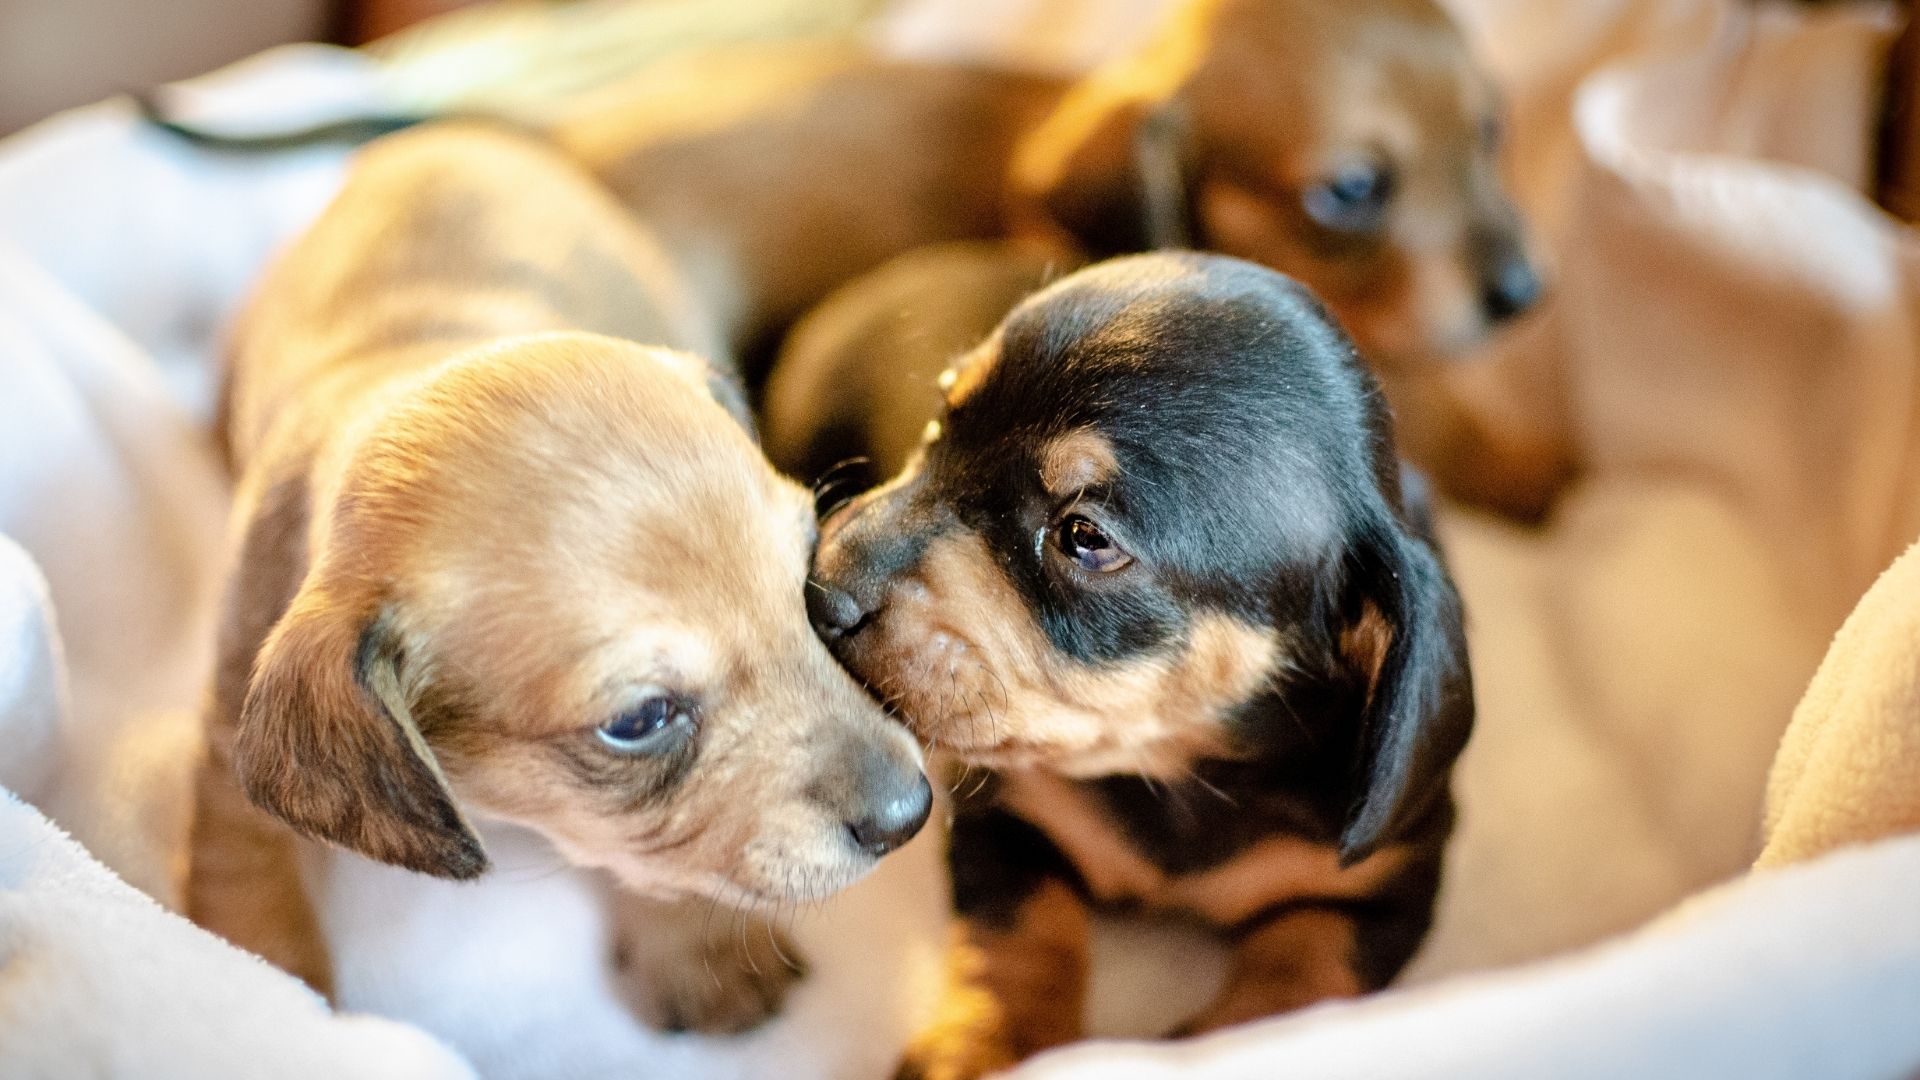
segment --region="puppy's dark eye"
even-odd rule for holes
[[[1083,570],[1094,573],[1106,573],[1118,570],[1132,562],[1132,557],[1115,543],[1107,533],[1089,519],[1079,515],[1072,515],[1063,519],[1055,528],[1055,543],[1059,551]]]
[[[691,711],[679,698],[666,694],[655,694],[645,698],[599,726],[595,731],[601,741],[611,748],[622,753],[643,754],[665,747],[675,735],[691,727],[693,721]]]
[[[1324,227],[1344,232],[1365,232],[1375,230],[1381,225],[1385,210],[1393,195],[1394,179],[1392,172],[1383,166],[1367,163],[1357,163],[1342,168],[1330,176],[1307,188],[1303,195],[1304,209],[1310,218]]]

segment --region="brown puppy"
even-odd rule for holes
[[[1286,271],[1322,296],[1376,366],[1407,370],[1404,411],[1418,410],[1414,455],[1450,489],[1515,512],[1532,512],[1567,475],[1565,452],[1552,438],[1520,444],[1489,438],[1499,428],[1450,395],[1442,363],[1533,303],[1540,286],[1516,215],[1497,178],[1498,101],[1456,28],[1433,0],[1185,0],[1142,47],[1076,82],[963,67],[888,61],[857,49],[761,48],[667,65],[584,101],[553,133],[667,236],[707,295],[730,297],[724,323],[732,346],[763,357],[787,326],[839,284],[909,249],[934,242],[1013,235],[1045,239],[1096,257],[1166,246],[1216,249]]]
[[[677,348],[708,346],[704,325],[652,241],[586,176],[539,144],[501,132],[451,126],[400,135],[367,148],[333,205],[266,277],[238,333],[228,393],[229,445],[240,476],[239,549],[220,646],[194,832],[190,915],[325,990],[330,972],[299,878],[300,834],[426,874],[466,880],[487,870],[484,823],[508,822],[540,832],[568,859],[655,898],[710,897],[743,904],[812,900],[850,883],[918,828],[930,802],[916,747],[837,665],[809,628],[801,595],[815,530],[806,494],[770,470],[737,415],[729,377]],[[681,975],[694,992],[714,978],[704,966]],[[758,986],[715,1007],[778,995]]]
[[[921,1076],[965,1077],[1078,1036],[1086,982],[1088,909],[1173,911],[1200,920],[1234,948],[1234,965],[1217,999],[1182,1028],[1202,1031],[1385,985],[1426,934],[1452,814],[1447,775],[1472,725],[1473,701],[1459,602],[1434,546],[1419,491],[1403,482],[1383,404],[1348,342],[1309,293],[1280,275],[1237,259],[1188,253],[1121,257],[1074,272],[1025,301],[939,381],[946,400],[900,474],[827,518],[809,594],[816,624],[837,652],[933,746],[989,771],[960,798],[949,839],[955,905],[965,927],[965,994],[910,1058]],[[860,353],[830,365],[845,384],[879,379]],[[888,421],[870,429],[882,454]]]

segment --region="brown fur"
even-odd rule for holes
[[[1034,1054],[1081,1039],[1088,978],[1090,920],[1084,903],[1065,885],[1052,881],[1024,901],[1010,926],[1002,928],[962,923],[949,947],[946,990],[939,1017],[908,1048],[897,1080],[969,1080],[1010,1066]]]
[[[1066,497],[1085,488],[1108,481],[1118,474],[1118,464],[1110,444],[1104,436],[1090,430],[1082,429],[1054,438],[1039,453],[1039,479],[1048,492],[1058,497]]]
[[[1142,855],[1114,827],[1112,821],[1075,786],[1044,769],[1010,770],[1000,775],[1002,801],[1008,810],[1039,827],[1068,859],[1095,900],[1198,915],[1218,926],[1233,926],[1277,904],[1304,901],[1360,900],[1375,892],[1405,864],[1407,852],[1399,847],[1382,850],[1351,866],[1342,866],[1337,849],[1292,835],[1275,834],[1257,842],[1226,863],[1186,876],[1170,876]]]
[[[918,1032],[906,1048],[894,1080],[966,1080],[998,1073],[1019,1063],[1007,1037],[1008,1011],[990,987],[987,975],[990,958],[972,939],[971,928],[964,923],[955,925],[944,955],[944,983],[933,1018]]]
[[[452,127],[411,132],[368,148],[328,213],[272,269],[240,329],[229,390],[230,442],[241,479],[237,518],[241,538],[207,727],[210,752],[199,784],[190,903],[192,917],[326,988],[325,954],[298,888],[296,832],[428,874],[466,879],[487,867],[476,818],[510,820],[542,833],[576,864],[605,868],[626,887],[666,897],[699,896],[738,901],[811,900],[850,882],[872,863],[846,839],[848,815],[867,813],[869,777],[919,782],[917,750],[837,665],[809,629],[801,600],[814,527],[806,493],[775,475],[727,407],[724,378],[676,347],[710,347],[711,339],[655,244],[588,178],[535,142],[493,131]],[[600,741],[595,729],[659,687],[691,701],[691,732],[672,754],[621,753]]]
[[[934,540],[915,575],[852,645],[855,669],[865,669],[858,657],[871,655],[890,676],[877,688],[927,741],[979,764],[1010,767],[1042,762],[1069,775],[1092,776],[1119,771],[1162,777],[1180,774],[1193,758],[1224,753],[1222,712],[1246,700],[1282,660],[1285,645],[1270,632],[1221,615],[1200,617],[1177,652],[1091,670],[1064,657],[1047,641],[977,533],[963,531]]]
[[[744,48],[671,62],[586,99],[553,129],[554,139],[596,170],[628,206],[657,226],[705,294],[723,299],[729,341],[743,349],[779,333],[838,284],[901,252],[937,240],[998,235],[1006,230],[1001,197],[1014,142],[1058,96],[1059,86],[1051,79],[947,66],[890,63],[850,47],[806,45]]]
[[[1401,413],[1423,412],[1408,451],[1448,492],[1528,516],[1539,513],[1572,471],[1570,431],[1550,374],[1506,380],[1525,396],[1528,439],[1500,438],[1515,411],[1493,390],[1451,376],[1446,360],[1483,340],[1492,324],[1480,301],[1491,261],[1524,246],[1484,129],[1498,102],[1456,28],[1432,0],[1186,0],[1141,48],[1074,82],[961,67],[889,61],[851,47],[765,47],[685,58],[591,97],[554,127],[554,137],[608,180],[628,205],[661,227],[703,293],[724,299],[727,337],[737,350],[761,350],[832,289],[907,250],[944,241],[1018,235],[1102,255],[1154,246],[1204,246],[1264,263],[1302,280],[1321,295],[1378,367],[1408,373],[1387,387]],[[1383,155],[1397,176],[1392,214],[1377,237],[1330,234],[1301,210],[1302,190],[1348,163]]]
[[[1077,786],[1043,769],[1002,771],[996,779],[999,804],[1022,820],[1036,824],[1071,864],[1089,901],[1123,908],[1196,915],[1212,926],[1245,928],[1235,936],[1228,978],[1211,1002],[1175,1032],[1194,1034],[1292,1010],[1324,998],[1354,996],[1366,990],[1355,970],[1356,925],[1341,903],[1367,900],[1405,868],[1411,852],[1404,846],[1391,847],[1344,868],[1334,847],[1280,834],[1258,842],[1224,864],[1182,877],[1168,874],[1139,853]],[[902,1077],[949,1080],[981,1076],[1043,1050],[1080,1039],[1089,972],[1087,901],[1061,881],[1050,879],[1023,900],[1010,922],[963,922],[949,951],[947,993],[938,1020],[920,1035],[908,1051]]]
[[[1180,1034],[1198,1034],[1289,1011],[1326,999],[1357,996],[1366,990],[1354,973],[1355,928],[1351,916],[1334,909],[1309,908],[1286,913],[1245,935],[1236,948],[1226,984],[1211,1004],[1180,1028]]]
[[[967,927],[967,943],[984,957],[983,982],[1005,1009],[1002,1037],[1016,1060],[1080,1038],[1088,972],[1089,926],[1087,907],[1069,888],[1057,882],[1046,885],[1025,901],[1009,929],[991,929],[977,925]]]

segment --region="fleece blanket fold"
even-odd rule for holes
[[[1689,902],[1641,931],[1565,957],[1356,1002],[1326,1004],[1297,1015],[1179,1044],[1090,1044],[1039,1058],[1014,1074],[1020,1080],[1264,1080],[1278,1075],[1330,1080],[1536,1080],[1613,1080],[1624,1077],[1706,1080],[1907,1080],[1920,1063],[1920,920],[1913,919],[1913,900],[1920,885],[1920,837],[1907,836],[1722,886]]]
[[[1767,782],[1766,843],[1756,865],[1775,867],[1807,859],[1844,845],[1866,843],[1886,836],[1920,831],[1920,544],[1913,546],[1882,575],[1842,626],[1791,721]]]
[[[82,1075],[183,1080],[246,1075],[323,1080],[345,1076],[399,1080],[459,1080],[475,1075],[463,1060],[411,1025],[372,1017],[336,1017],[317,994],[259,959],[212,937],[120,880],[32,807],[0,791],[0,1075],[12,1080],[65,1080]]]

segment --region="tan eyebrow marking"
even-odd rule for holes
[[[1104,436],[1089,428],[1080,428],[1051,440],[1042,448],[1039,458],[1040,479],[1046,490],[1057,499],[1091,486],[1112,481],[1119,473],[1119,465],[1111,444]]]

